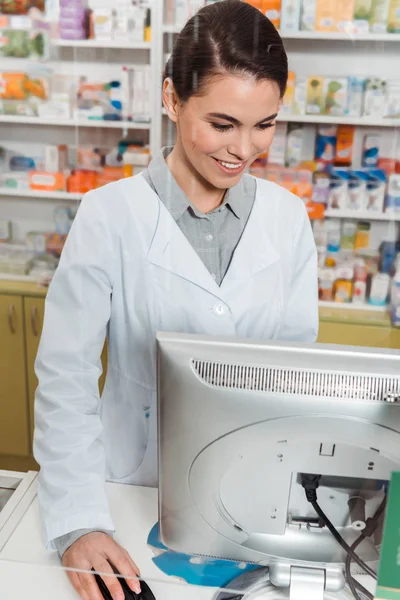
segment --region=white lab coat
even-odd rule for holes
[[[318,328],[317,257],[310,225],[303,202],[276,184],[257,179],[257,193],[252,212],[222,285],[218,286],[168,211],[140,174],[88,193],[83,200],[69,235],[56,273],[47,295],[43,333],[36,363],[39,386],[36,394],[34,454],[41,467],[39,479],[39,499],[48,547],[53,548],[52,539],[76,529],[91,527],[114,530],[105,491],[105,480],[152,486],[157,485],[156,436],[156,364],[155,337],[157,331],[183,332],[248,338],[315,341]],[[100,356],[107,333],[109,358],[107,377],[101,401],[98,392],[98,379],[101,372]]]

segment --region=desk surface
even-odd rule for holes
[[[14,532],[0,553],[0,598],[7,600],[77,600],[78,597],[68,580],[65,572],[60,568],[61,564],[57,552],[49,552],[45,550],[41,535],[38,504],[35,496],[24,515],[16,526]],[[157,521],[157,490],[117,484],[107,484],[107,490],[116,528],[116,540],[126,548],[140,568],[143,579],[148,582],[158,600],[213,600],[215,589],[188,586],[163,574],[152,562],[153,552],[147,545],[147,538],[150,530]]]

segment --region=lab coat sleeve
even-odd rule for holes
[[[284,308],[284,312],[279,332],[278,339],[284,341],[315,342],[318,336],[319,321],[318,310],[318,272],[317,253],[310,222],[305,208],[302,203],[301,214],[296,227],[293,238],[291,279],[289,285],[288,297]]]
[[[105,490],[105,454],[101,438],[102,426],[99,414],[100,403],[98,381],[101,371],[101,354],[110,317],[111,297],[115,264],[112,236],[105,214],[104,194],[94,191],[84,197],[65,245],[58,268],[50,287],[45,306],[44,326],[35,367],[39,383],[35,399],[34,455],[40,466],[38,496],[47,547],[54,550],[54,539],[71,531],[92,528],[104,530],[114,530]]]

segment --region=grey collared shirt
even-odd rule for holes
[[[198,210],[190,201],[174,179],[165,160],[172,148],[164,148],[159,156],[155,157],[143,173],[145,179],[166,207],[219,286],[229,267],[234,252],[243,232],[255,201],[256,183],[252,177],[245,175],[236,186],[228,190],[221,205],[214,210],[206,214]],[[97,529],[83,529],[68,533],[54,540],[55,546],[61,556],[76,541],[81,537]],[[109,535],[113,533],[107,531]]]
[[[146,181],[152,188],[166,207],[181,230],[197,253],[216,282],[220,286],[229,267],[235,249],[241,237],[254,203],[256,190],[256,183],[253,177],[245,175],[237,185],[228,190],[221,205],[214,210],[206,214],[198,210],[190,201],[174,179],[165,160],[172,148],[164,148],[159,156],[155,157],[150,163],[143,175]]]

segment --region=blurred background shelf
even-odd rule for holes
[[[0,115],[0,123],[20,124],[31,125],[38,125],[70,127],[85,127],[111,129],[126,129],[149,130],[151,125],[147,123],[131,121],[87,120],[59,119],[49,119],[37,117],[18,116],[10,115]]]
[[[47,199],[57,201],[63,200],[74,201],[80,201],[82,197],[82,194],[66,192],[67,191],[57,191],[51,192],[45,191],[29,190],[14,189],[10,188],[0,187],[0,196],[11,197],[15,197],[23,199],[30,199],[28,198],[36,199],[40,198],[43,199]]]

